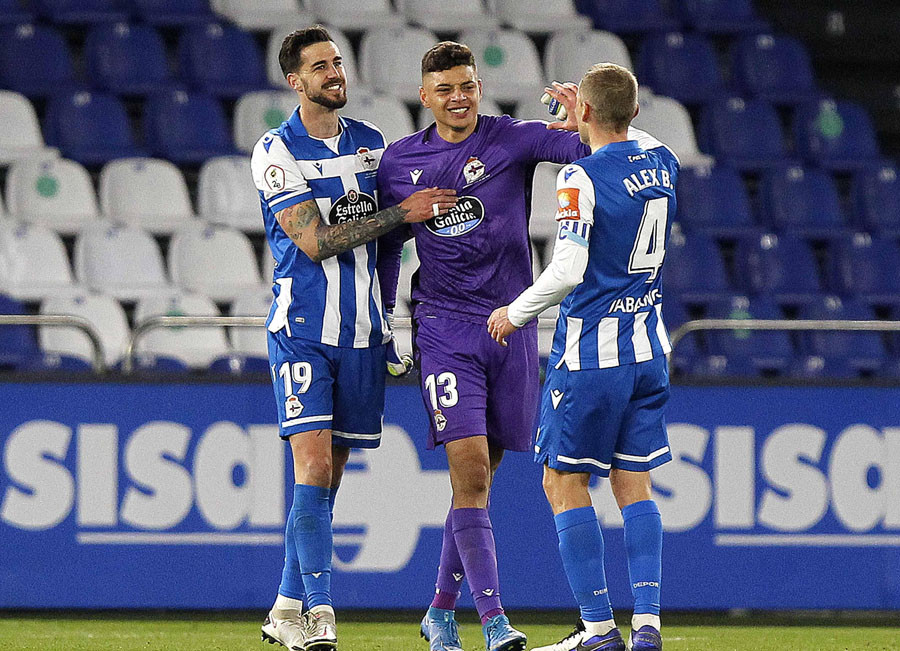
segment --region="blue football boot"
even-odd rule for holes
[[[644,625],[639,630],[631,632],[631,645],[632,651],[662,651],[662,641],[660,633],[657,629],[649,625]]]
[[[430,643],[430,651],[463,651],[458,633],[458,626],[454,616],[454,611],[430,607],[423,619],[420,628],[420,636]]]
[[[524,651],[526,647],[527,641],[526,635],[512,627],[507,617],[502,613],[491,618],[482,626],[487,651]]]

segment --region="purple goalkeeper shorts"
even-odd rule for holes
[[[431,423],[427,449],[455,440],[475,436],[486,435],[490,444],[507,450],[526,451],[531,450],[539,396],[539,370],[536,327],[532,325],[517,331],[507,338],[508,347],[499,346],[488,334],[486,323],[478,323],[438,316],[416,317],[415,353],[421,374],[422,394]]]

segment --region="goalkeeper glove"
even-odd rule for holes
[[[414,361],[411,355],[407,353],[401,355],[398,351],[396,339],[393,334],[394,324],[394,316],[392,310],[386,310],[386,318],[391,334],[391,338],[387,345],[386,354],[386,360],[387,370],[390,375],[394,377],[400,377],[411,371],[414,365]]]

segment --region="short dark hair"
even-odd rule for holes
[[[292,72],[296,72],[300,67],[302,50],[306,47],[316,43],[333,41],[330,35],[323,25],[317,24],[307,28],[296,30],[285,37],[280,48],[278,60],[282,71],[285,77]]]
[[[422,75],[433,72],[445,71],[458,66],[470,66],[476,68],[475,58],[470,48],[463,44],[451,41],[442,41],[427,51],[423,57],[421,67]]]
[[[625,131],[634,117],[637,109],[638,84],[634,74],[624,67],[611,63],[601,63],[592,66],[584,76],[580,85],[580,91],[584,100],[592,107],[596,121],[618,133]]]

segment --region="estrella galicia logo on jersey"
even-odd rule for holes
[[[359,147],[356,152],[357,158],[361,165],[366,170],[373,170],[377,168],[378,164],[378,160],[367,147]]]
[[[475,182],[484,176],[486,169],[484,164],[475,156],[470,156],[463,168],[463,174],[467,185]]]
[[[473,196],[463,196],[458,199],[456,205],[447,213],[433,218],[425,222],[426,229],[441,237],[457,237],[469,232],[478,226],[484,220],[484,206],[478,198]]]
[[[340,198],[333,204],[329,213],[329,224],[337,224],[364,218],[377,212],[377,205],[375,199],[370,195],[351,189],[348,193]]]

